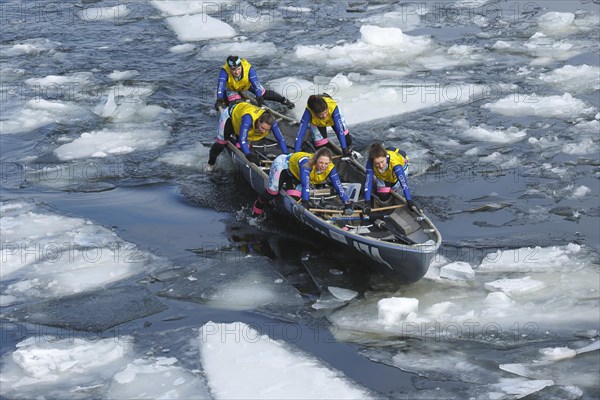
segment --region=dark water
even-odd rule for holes
[[[459,298],[465,286],[426,281],[409,288],[386,281],[377,271],[284,218],[256,225],[246,218],[255,195],[232,170],[209,176],[201,172],[201,165],[187,166],[161,161],[161,157],[214,140],[217,118],[212,109],[217,73],[224,60],[204,57],[205,46],[216,41],[194,43],[196,51],[175,55],[168,49],[181,43],[155,8],[143,2],[127,2],[127,14],[103,21],[79,14],[92,6],[115,6],[107,2],[34,3],[2,1],[2,119],[31,99],[72,101],[88,110],[71,119],[67,117],[21,133],[0,135],[2,200],[36,202],[54,213],[87,219],[113,230],[118,236],[159,259],[151,270],[112,287],[145,287],[167,308],[145,317],[128,318],[124,310],[121,324],[94,334],[102,336],[133,334],[141,353],[164,351],[164,334],[185,342],[206,322],[244,322],[312,354],[382,398],[485,398],[497,376],[497,364],[534,359],[539,347],[579,346],[583,339],[572,331],[599,329],[598,293],[589,293],[589,318],[581,324],[554,322],[548,332],[524,343],[462,340],[459,344],[339,328],[330,318],[331,310],[317,310],[311,307],[333,285],[357,290],[360,301],[396,295],[426,299],[436,293],[440,300]],[[460,105],[445,105],[353,126],[356,150],[364,151],[371,141],[381,138],[412,150],[410,184],[413,195],[443,234],[445,244],[439,253],[449,261],[465,261],[477,266],[488,251],[579,244],[585,246],[587,269],[598,272],[600,243],[599,134],[572,130],[574,123],[593,120],[600,104],[597,87],[572,95],[588,103],[596,111],[581,117],[504,116],[481,108],[512,91],[540,96],[562,95],[566,90],[542,84],[533,77],[565,65],[598,65],[598,27],[566,36],[565,40],[584,48],[580,53],[537,67],[528,53],[491,51],[497,41],[524,43],[536,32],[537,19],[548,11],[575,12],[578,17],[599,14],[598,1],[490,2],[484,4],[418,3],[431,11],[410,35],[430,35],[438,46],[474,45],[489,61],[432,70],[412,62],[414,73],[404,80],[409,83],[514,85],[504,91]],[[241,33],[256,42],[275,42],[277,54],[252,59],[263,82],[290,75],[311,81],[314,76],[335,76],[338,72],[368,74],[369,67],[333,67],[294,59],[294,46],[357,41],[362,18],[410,8],[402,2],[366,2],[306,4],[314,13],[283,12],[274,2],[250,2],[265,15],[278,16],[268,29]],[[105,91],[116,85],[106,77],[114,71],[137,70],[140,74],[125,82],[139,90],[151,86],[154,92],[143,101],[166,109],[150,125],[168,127],[168,140],[158,148],[105,157],[62,161],[52,151],[85,132],[111,127],[113,122],[89,111],[106,101]],[[273,305],[243,311],[203,300],[198,293],[177,298],[164,293],[168,288],[189,289],[185,276],[204,276],[209,287],[236,280],[234,271],[245,271],[246,266],[265,268],[300,293],[301,303]],[[579,398],[563,389],[572,384],[583,389],[582,398],[598,398],[599,381],[577,382],[567,370],[598,372],[598,351],[578,357],[571,366],[546,371],[558,385],[526,398]],[[5,317],[2,321],[2,355],[10,354],[20,340],[39,334],[38,329],[56,335],[86,337],[87,331],[63,329],[56,320],[34,325]],[[504,144],[465,137],[461,121],[468,125],[525,129],[529,138],[547,138],[554,143],[540,149],[525,140]],[[40,90],[24,83],[26,79],[90,71],[96,78],[83,89],[75,82]],[[472,380],[454,376],[451,370],[457,361],[469,360],[487,371]],[[58,43],[34,54],[11,56],[4,51],[33,38],[41,49],[46,40]],[[431,357],[432,368],[398,366],[393,356],[404,353],[412,357]],[[567,154],[560,149],[588,138],[597,151],[586,154]],[[198,368],[196,360],[172,342],[168,353],[191,369]],[[239,2],[222,8],[214,17],[230,22]],[[575,187],[589,187],[587,196],[572,196]],[[85,300],[80,313],[96,312]],[[504,156],[498,162],[484,158],[497,152]],[[59,175],[39,172],[59,167]],[[562,298],[543,303],[563,306]],[[536,71],[520,75],[519,67]],[[476,145],[480,154],[467,152]]]

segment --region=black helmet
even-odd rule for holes
[[[241,58],[240,58],[237,56],[230,55],[227,59],[227,63],[230,69],[231,68],[236,68],[241,66]]]

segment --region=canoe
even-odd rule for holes
[[[364,200],[362,187],[364,184],[366,171],[362,163],[351,157],[341,158],[341,149],[336,148],[337,155],[333,161],[340,177],[354,203],[355,213],[350,216],[344,215],[341,201],[333,189],[328,187],[312,189],[309,209],[304,208],[298,200],[286,192],[285,188],[281,188],[279,194],[271,203],[279,213],[288,215],[339,246],[365,256],[361,258],[375,266],[390,279],[405,283],[414,283],[424,276],[440,247],[442,240],[441,234],[429,218],[423,213],[416,213],[408,208],[402,196],[392,192],[392,200],[383,205],[374,195],[375,201],[374,208],[369,216],[363,216],[362,211]],[[267,185],[270,162],[280,153],[276,140],[270,135],[261,141],[252,143],[252,151],[261,157],[261,165],[250,163],[241,151],[229,142],[226,148],[239,172],[257,194],[262,192]],[[298,122],[267,107],[275,115],[288,146],[292,150]],[[305,141],[303,150],[313,152],[311,144]]]

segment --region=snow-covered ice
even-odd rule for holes
[[[209,322],[202,327],[199,337],[202,363],[206,371],[211,392],[217,399],[248,398],[274,399],[289,398],[305,399],[310,398],[333,399],[366,399],[372,397],[368,391],[347,379],[340,373],[317,359],[298,350],[285,343],[274,340],[260,333],[247,324],[238,322],[227,324]]]
[[[527,95],[510,95],[499,100],[493,103],[484,104],[482,107],[503,115],[519,117],[527,116],[548,117],[559,118],[568,120],[572,120],[580,116],[588,115],[597,112],[583,101],[573,97],[569,92],[561,96],[536,96],[535,94]]]
[[[3,242],[1,251],[2,265],[1,273],[3,294],[13,296],[19,299],[38,298],[54,298],[94,290],[149,270],[154,262],[154,256],[139,250],[132,244],[121,239],[113,232],[88,220],[65,216],[42,209],[28,203],[8,202],[3,204],[4,210],[0,219]]]

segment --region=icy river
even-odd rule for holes
[[[592,399],[600,397],[600,258],[600,5],[598,1],[510,1],[480,0],[407,2],[361,0],[346,2],[240,1],[154,1],[68,0],[59,2],[0,1],[0,167],[1,212],[0,323],[0,397],[8,399],[159,399],[366,399]],[[290,220],[270,218],[262,223],[248,217],[255,196],[223,153],[213,173],[203,173],[219,120],[213,108],[218,70],[231,53],[250,60],[264,85],[290,98],[297,106],[290,111],[275,103],[275,109],[299,119],[309,95],[327,92],[337,100],[354,137],[354,149],[363,154],[375,139],[406,150],[412,163],[408,179],[414,198],[440,230],[445,242],[425,277],[411,286],[395,283]]]

